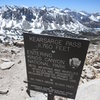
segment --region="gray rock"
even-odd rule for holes
[[[23,47],[24,46],[24,42],[20,41],[18,41],[13,44],[18,47]]]
[[[86,75],[87,79],[94,79],[95,77],[95,73],[93,69],[92,70],[91,66],[88,66],[86,69]]]
[[[10,91],[8,90],[0,90],[0,94],[2,94],[3,95],[8,93]]]
[[[86,72],[84,71],[86,70],[82,71],[81,77],[84,79],[86,76]]]
[[[1,61],[5,62],[9,62],[10,60],[5,58],[1,58]]]
[[[100,69],[100,63],[97,63],[93,65],[94,68],[99,69]]]
[[[86,83],[87,81],[87,79],[82,79],[82,83]]]
[[[14,62],[2,62],[4,63],[0,64],[0,68],[3,70],[11,68],[14,64]]]

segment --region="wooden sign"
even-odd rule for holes
[[[42,92],[55,95],[61,96],[74,99],[76,94],[80,78],[84,63],[87,51],[89,45],[89,41],[88,40],[74,39],[69,38],[57,37],[42,35],[28,33],[24,33],[25,52],[26,60],[27,73],[28,83],[28,89]]]

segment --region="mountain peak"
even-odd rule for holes
[[[62,11],[66,12],[70,12],[71,10],[72,9],[66,8]]]
[[[0,8],[0,30],[3,30],[5,34],[7,32],[4,30],[10,28],[11,32],[13,28],[14,29],[17,29],[15,28],[22,30],[24,29],[27,30],[41,29],[42,30],[51,30],[56,29],[67,30],[71,32],[78,33],[81,31],[88,30],[92,28],[100,28],[100,14],[98,13],[94,14],[90,14],[86,12],[83,11],[79,12],[73,11],[70,9],[69,8],[61,9],[58,8],[53,6],[51,7],[47,7],[45,6],[37,8],[35,7],[31,7],[21,6],[23,7],[15,6],[8,6],[6,5]],[[95,17],[95,21],[94,19]]]

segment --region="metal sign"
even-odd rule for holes
[[[27,73],[28,83],[28,89],[42,92],[55,95],[61,96],[74,99],[76,94],[80,78],[84,63],[88,47],[89,43],[89,41],[88,40],[74,39],[69,38],[57,37],[42,35],[28,33],[24,33],[25,52],[26,60]]]

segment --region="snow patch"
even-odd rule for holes
[[[82,15],[87,16],[87,14],[83,12],[78,12]]]
[[[94,21],[98,22],[99,21],[98,18],[94,17],[96,16],[91,15],[89,18]]]

